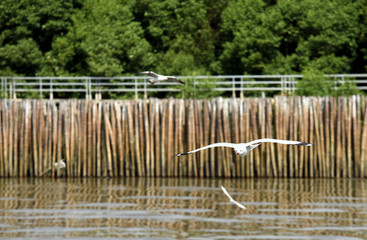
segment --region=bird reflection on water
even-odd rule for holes
[[[0,203],[2,207],[0,214],[1,225],[0,238],[16,237],[21,239],[54,237],[85,238],[153,238],[223,238],[234,237],[239,238],[290,237],[302,239],[316,236],[320,239],[331,239],[336,236],[360,239],[367,235],[367,181],[363,179],[220,179],[154,178],[94,179],[45,179],[0,179]],[[228,204],[228,199],[220,189],[221,184],[236,192],[234,198],[246,206],[246,210]]]

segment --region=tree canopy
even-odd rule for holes
[[[357,73],[366,72],[367,62],[367,17],[367,0],[348,1],[344,0],[301,0],[296,2],[287,0],[212,0],[165,0],[159,1],[137,0],[130,1],[124,0],[21,0],[17,1],[3,0],[0,3],[0,75],[39,76],[111,76],[132,75],[139,71],[152,70],[164,74],[187,75],[246,74],[289,74],[313,71],[324,73]]]

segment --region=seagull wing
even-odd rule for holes
[[[200,151],[206,149],[216,147],[229,147],[234,148],[238,145],[237,144],[229,143],[213,143],[215,144],[211,144],[198,149],[193,150],[188,152],[177,154],[176,156],[186,155]]]
[[[177,82],[182,84],[186,84],[184,82],[180,80],[176,77],[170,76],[169,77],[168,75],[167,80]]]
[[[286,144],[291,145],[300,145],[307,146],[311,146],[315,145],[311,143],[307,143],[298,141],[284,140],[273,139],[267,138],[263,138],[265,139],[260,139],[249,142],[248,144],[251,145],[259,143],[263,143],[267,142],[272,143]]]
[[[151,71],[143,71],[145,72],[140,72],[140,74],[146,75],[156,78],[160,77],[158,76],[160,75],[156,73]]]
[[[235,204],[239,207],[243,209],[245,209],[247,208],[243,205],[234,200],[230,195],[226,189],[222,186],[221,185],[222,190],[225,194],[230,200],[230,202],[234,203]]]

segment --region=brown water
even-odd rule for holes
[[[62,239],[66,238],[75,239],[329,239],[367,239],[367,179],[185,179],[149,179],[145,178],[133,179],[45,179],[0,179],[0,238],[7,239]],[[248,207],[245,211],[230,203],[219,187],[224,185],[235,199]]]

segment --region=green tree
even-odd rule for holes
[[[34,76],[41,68],[44,61],[44,55],[51,49],[51,45],[55,36],[66,33],[67,29],[70,24],[70,19],[75,7],[78,5],[78,1],[68,0],[62,1],[40,0],[22,0],[18,1],[6,0],[0,1],[0,75],[23,75]]]
[[[307,68],[302,72],[303,78],[299,80],[296,86],[297,90],[296,91],[296,95],[311,96],[343,96],[358,95],[363,94],[357,87],[355,81],[350,79],[344,80],[337,79],[333,79],[329,77],[326,77],[324,73],[318,70],[311,68]]]
[[[154,70],[163,74],[184,75],[190,75],[194,72],[201,74],[207,74],[210,64],[214,58],[214,52],[215,48],[212,36],[213,32],[207,17],[207,10],[210,9],[210,5],[206,5],[203,0],[189,0],[185,1],[173,0],[156,1],[143,0],[137,1],[134,10],[136,18],[140,19],[145,30],[145,36],[152,46],[154,52],[157,57],[157,61],[155,65]]]
[[[342,0],[332,1],[303,0],[296,3],[286,0],[281,0],[276,2],[257,0],[241,0],[231,2],[223,13],[222,19],[223,23],[222,30],[224,37],[223,52],[220,58],[223,73],[250,74],[283,74],[298,73],[309,67],[314,68],[326,73],[348,72],[353,61],[356,57],[357,41],[360,31],[360,26],[358,22],[362,1],[347,2]]]
[[[357,56],[354,60],[351,67],[351,72],[354,73],[362,73],[367,71],[367,0],[363,0],[363,3],[361,9],[360,8],[359,20],[358,22],[360,31],[359,36],[357,40]]]
[[[52,69],[56,75],[70,73],[79,75],[100,76],[118,76],[138,71],[142,68],[149,66],[155,61],[154,56],[151,52],[151,48],[149,44],[143,37],[143,31],[139,23],[134,20],[129,5],[123,0],[100,1],[88,0],[84,0],[82,8],[72,17],[73,24],[69,29],[67,36],[62,36],[55,40],[52,51],[50,52],[48,60],[48,69]]]
[[[203,79],[185,78],[184,80],[185,84],[177,87],[181,90],[177,95],[176,93],[174,97],[183,98],[206,99],[221,96],[223,93],[220,91],[213,91],[214,86],[215,88],[215,83],[211,80],[207,79]]]
[[[274,50],[278,48],[278,42],[273,40],[272,33],[263,28],[263,22],[266,16],[265,15],[266,4],[261,0],[241,0],[230,2],[222,15],[222,28],[221,28],[223,39],[223,51],[219,58],[221,67],[221,74],[258,74],[262,73],[262,65],[264,65],[264,58],[269,59],[274,58],[275,54]]]
[[[305,69],[302,73],[303,77],[297,84],[296,86],[297,90],[296,91],[296,95],[311,96],[324,96],[333,95],[334,93],[334,83],[328,79],[326,79],[324,73],[320,71],[310,68],[309,69]]]
[[[359,12],[362,5],[362,1],[347,2],[342,0],[324,2],[307,0],[304,5],[311,8],[306,12],[304,18],[300,21],[301,31],[301,37],[296,52],[298,56],[302,56],[308,60],[304,62],[304,66],[310,66],[318,69],[326,73],[332,73],[347,72],[350,70],[352,62],[356,56],[357,43],[356,42],[360,31],[358,22]]]

